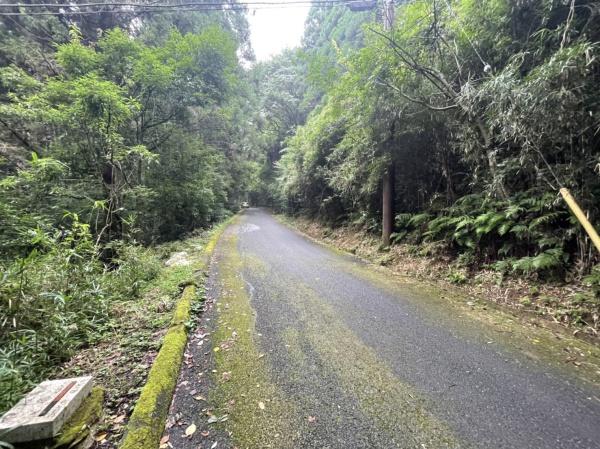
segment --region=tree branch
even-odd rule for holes
[[[2,119],[0,119],[0,124],[2,124],[15,138],[21,142],[21,144],[31,151],[35,151],[35,150],[25,137],[22,136],[10,126],[7,122]]]
[[[428,109],[436,111],[445,111],[455,109],[459,107],[458,103],[440,107],[432,105],[426,101],[411,97],[405,93],[399,88],[390,83],[376,79],[376,82],[381,85],[388,87],[394,90],[399,93],[403,97],[411,102],[424,106]]]

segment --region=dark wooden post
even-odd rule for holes
[[[394,221],[394,171],[394,165],[392,161],[385,170],[382,181],[382,246],[390,246],[390,236],[393,231]],[[383,12],[382,17],[384,29],[388,31],[393,29],[395,14],[394,4],[393,0],[383,0]]]
[[[383,176],[382,195],[382,246],[390,246],[390,237],[393,231],[394,223],[394,206],[394,164],[391,162]]]

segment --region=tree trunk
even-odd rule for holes
[[[391,233],[393,232],[394,216],[394,166],[392,162],[388,167],[383,177],[382,194],[382,246],[389,246]]]
[[[392,161],[387,168],[382,180],[382,244],[385,248],[390,245],[390,237],[393,230],[394,218],[394,212],[393,208],[394,198],[394,166]],[[389,31],[393,29],[395,16],[395,6],[393,0],[383,0],[383,18],[382,16],[384,30]],[[392,124],[392,139],[394,134]]]

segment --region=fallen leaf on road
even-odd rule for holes
[[[204,396],[200,395],[196,396],[195,395],[194,399],[200,401],[206,401],[206,398]]]
[[[119,424],[123,422],[125,420],[126,416],[127,415],[123,414],[118,416],[113,420],[113,424]]]
[[[197,429],[195,424],[192,424],[186,428],[185,433],[186,436],[190,437],[196,432],[196,428]]]
[[[228,415],[226,414],[218,418],[216,415],[212,415],[208,418],[207,422],[210,424],[212,424],[218,422],[224,422],[228,420]]]
[[[169,440],[169,435],[166,435],[161,438],[160,443],[161,445],[166,444]]]
[[[308,416],[307,420],[308,420],[309,423],[315,423],[316,421],[316,417],[314,416]]]
[[[211,449],[215,449],[217,447],[218,441],[217,443],[216,441],[212,444]]]
[[[201,434],[204,437],[208,437],[210,433],[209,431],[202,431]]]
[[[258,402],[258,407],[262,410],[266,409],[265,408],[265,406],[264,402],[260,401],[262,402]]]

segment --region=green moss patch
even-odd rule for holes
[[[578,332],[571,332],[562,325],[552,323],[543,317],[514,311],[495,303],[487,296],[475,295],[464,287],[451,286],[446,283],[435,283],[431,280],[415,280],[414,276],[410,277],[387,268],[369,264],[360,265],[349,259],[340,258],[336,263],[336,267],[359,278],[364,279],[391,293],[403,292],[406,299],[412,300],[420,306],[427,308],[438,322],[442,321],[457,333],[467,333],[469,338],[476,338],[485,341],[492,340],[501,343],[510,350],[521,352],[531,359],[543,361],[582,380],[596,385],[600,384],[600,346],[572,336]],[[306,236],[316,243],[338,252],[350,256],[334,245],[348,247],[343,238],[323,240],[315,231]],[[284,216],[277,216],[278,220],[284,224],[302,231],[310,231],[309,226],[322,229],[314,223],[309,224]],[[363,251],[362,255],[368,257],[369,253]]]
[[[176,309],[171,327],[165,336],[163,345],[150,371],[148,378],[129,421],[128,427],[121,448],[126,449],[149,449],[157,446],[163,431],[174,389],[178,378],[181,362],[187,341],[187,333],[184,321],[188,320],[192,299],[195,294],[195,287],[190,285],[186,288]]]
[[[104,391],[101,387],[94,387],[91,392],[74,414],[63,427],[60,434],[56,439],[53,448],[57,449],[68,447],[73,447],[88,437],[92,429],[93,425],[99,421],[103,413]]]
[[[185,266],[172,267],[170,271],[173,275],[168,277],[168,284],[173,285],[176,281],[178,286],[185,285],[181,298],[177,303],[171,319],[170,326],[164,338],[163,343],[150,371],[145,385],[142,390],[128,423],[125,435],[120,446],[121,449],[150,449],[158,447],[170,406],[177,381],[188,337],[187,326],[194,301],[197,299],[198,284],[202,289],[204,278],[197,278],[206,268],[210,257],[221,234],[227,223],[225,223],[215,229],[204,247],[194,258],[192,264]]]
[[[179,242],[162,245],[152,249],[155,259],[160,262],[161,268],[156,277],[148,282],[139,298],[132,298],[124,296],[122,300],[111,302],[110,319],[108,327],[98,328],[97,338],[90,346],[79,351],[65,364],[50,376],[58,378],[74,377],[82,375],[92,375],[96,384],[104,387],[106,391],[105,412],[99,428],[99,434],[106,434],[106,439],[101,443],[104,449],[114,449],[121,440],[129,416],[145,382],[153,362],[168,330],[182,292],[182,286],[196,283],[200,285],[205,281],[203,274],[206,268],[205,248],[210,239],[218,238],[221,227],[212,230]],[[187,251],[191,265],[183,266],[165,266],[164,262],[176,251]]]
[[[492,340],[501,344],[509,350],[521,352],[531,359],[543,361],[552,365],[558,370],[567,372],[586,382],[600,385],[600,347],[569,335],[562,326],[551,327],[547,321],[522,314],[516,315],[487,300],[474,298],[452,287],[445,288],[419,281],[410,280],[390,275],[389,270],[368,265],[364,266],[348,261],[337,264],[339,268],[359,278],[364,279],[393,294],[401,291],[405,293],[404,298],[418,303],[419,307],[427,308],[438,324],[443,321],[447,328],[452,328],[454,332],[485,342]]]
[[[449,427],[429,411],[430,406],[415,389],[400,380],[388,365],[379,358],[370,347],[363,343],[339,318],[339,314],[311,288],[307,285],[290,279],[279,278],[275,288],[283,293],[288,299],[287,303],[294,309],[298,317],[298,327],[285,329],[283,336],[288,352],[297,365],[297,369],[302,369],[305,364],[306,356],[301,348],[301,341],[308,342],[310,349],[319,355],[324,365],[324,377],[336,379],[346,394],[355,400],[360,411],[373,422],[377,429],[393,438],[400,432],[404,435],[402,442],[398,442],[399,447],[420,447],[453,448],[463,447]]]
[[[264,355],[259,352],[255,339],[255,314],[251,306],[241,274],[242,262],[237,250],[237,239],[232,234],[224,236],[222,243],[223,258],[220,263],[220,280],[222,292],[218,307],[218,326],[213,336],[216,364],[215,387],[209,398],[217,415],[222,416],[227,415],[227,421],[221,425],[231,432],[233,440],[241,447],[256,448],[275,448],[280,449],[295,447],[291,421],[297,414],[293,404],[273,382],[269,374]]]

